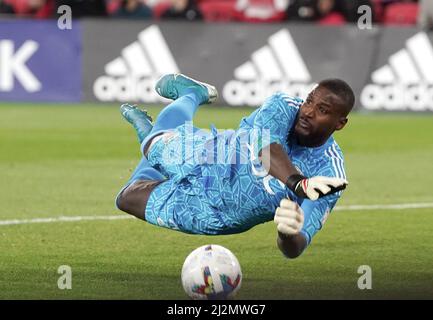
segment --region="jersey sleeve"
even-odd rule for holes
[[[302,230],[303,234],[306,238],[309,245],[312,239],[317,232],[322,229],[324,223],[335,206],[343,191],[338,192],[321,198],[319,200],[313,201],[307,199],[303,200],[301,207],[304,212],[304,226]],[[342,151],[335,142],[327,146],[324,152],[324,155],[320,157],[320,161],[314,163],[311,172],[311,176],[326,176],[346,179],[343,156]]]
[[[255,156],[258,156],[260,150],[268,146],[273,143],[284,144],[287,138],[288,134],[295,122],[299,110],[299,106],[302,102],[300,99],[292,98],[285,94],[281,93],[276,93],[266,100],[264,104],[258,109],[253,122],[254,135],[257,143],[255,150]]]
[[[307,245],[311,243],[312,239],[319,230],[321,230],[329,215],[332,210],[336,204],[341,194],[334,194],[318,199],[320,200],[313,201],[306,199],[302,202],[301,207],[304,213],[304,225],[301,232],[305,237],[307,241]]]

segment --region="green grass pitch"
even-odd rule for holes
[[[134,132],[121,118],[117,106],[87,105],[61,105],[1,104],[0,109],[0,299],[186,299],[180,281],[180,271],[186,255],[198,246],[209,243],[221,244],[232,250],[241,262],[244,278],[237,299],[396,299],[433,299],[433,208],[394,210],[341,210],[333,212],[324,227],[304,254],[296,260],[286,260],[275,247],[276,232],[274,224],[269,222],[240,235],[208,237],[188,235],[156,227],[134,219],[1,225],[2,220],[49,218],[63,216],[90,216],[125,215],[114,208],[114,197],[139,159],[139,148]],[[345,153],[349,187],[338,205],[342,206],[433,202],[433,117],[429,115],[353,114],[346,130],[335,135]],[[252,110],[208,107],[198,111],[195,125],[207,128],[211,122],[219,128],[235,128],[241,118]],[[72,269],[72,290],[59,290],[57,268],[68,264]],[[372,267],[372,290],[361,290],[356,286],[360,275],[357,271],[362,264]],[[155,116],[160,108],[150,108],[151,114]]]

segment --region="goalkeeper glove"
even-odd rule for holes
[[[274,221],[277,225],[277,230],[281,233],[287,236],[291,236],[299,234],[303,227],[304,223],[304,215],[302,210],[297,203],[291,201],[287,199],[283,199],[280,203],[280,207],[277,208],[274,217]]]
[[[317,176],[310,178],[297,174],[296,174],[289,177],[286,182],[286,186],[293,191],[296,195],[300,197],[307,198],[314,201],[324,196],[332,194],[345,189],[348,184],[347,180],[339,178],[326,177],[322,176]]]

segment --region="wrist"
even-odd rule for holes
[[[305,179],[306,179],[306,177],[300,174],[294,174],[290,176],[289,176],[286,181],[285,184],[288,188],[297,194],[298,194],[298,190],[303,188],[299,188],[300,184],[301,181]]]
[[[282,242],[283,241],[290,240],[297,237],[299,234],[300,233],[296,234],[285,234],[278,231],[278,236]]]

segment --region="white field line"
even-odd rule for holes
[[[0,220],[0,226],[15,225],[26,224],[43,223],[66,222],[90,221],[101,220],[105,221],[114,220],[119,220],[132,219],[132,216],[122,215],[111,215],[109,216],[63,216],[47,218],[22,219],[6,220]],[[407,203],[403,204],[397,204],[357,205],[337,206],[333,211],[357,211],[380,210],[401,210],[408,209],[429,208],[433,208],[433,203]]]
[[[132,218],[132,216],[122,215],[112,215],[110,216],[63,216],[48,218],[21,219],[7,220],[0,220],[0,226],[11,225],[27,224],[40,223],[67,222],[87,221],[102,220],[123,220]]]
[[[402,210],[406,209],[429,208],[433,208],[433,202],[428,202],[430,203],[416,203],[394,204],[388,204],[366,205],[356,205],[338,206],[333,210],[335,211],[355,211],[378,210]]]

